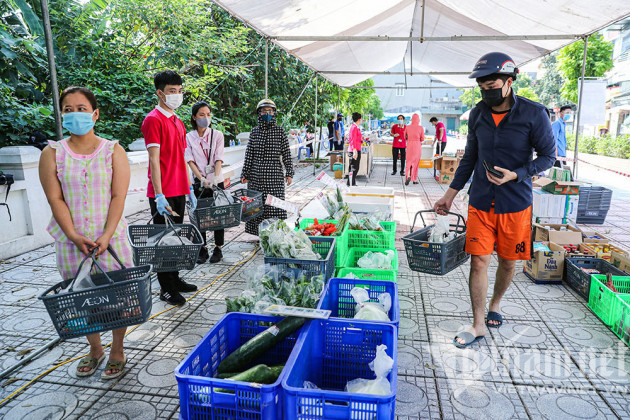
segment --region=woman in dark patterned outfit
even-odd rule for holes
[[[264,202],[269,194],[281,199],[285,199],[285,181],[287,186],[291,184],[294,173],[292,164],[288,138],[283,128],[276,125],[276,107],[274,102],[268,99],[261,100],[257,107],[258,125],[252,129],[246,151],[244,166],[242,171],[241,180],[242,184],[248,183],[248,188],[262,192]],[[256,218],[246,223],[246,232],[258,236],[258,226],[264,219],[273,218],[287,219],[286,211],[273,207],[264,205],[262,214]]]

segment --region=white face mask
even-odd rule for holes
[[[166,95],[165,93],[165,98],[164,102],[167,107],[174,110],[178,108],[182,105],[183,101],[183,94],[172,94]]]

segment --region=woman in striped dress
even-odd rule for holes
[[[95,248],[100,266],[107,272],[121,269],[119,265],[106,250],[110,245],[127,268],[133,265],[132,251],[126,237],[126,222],[122,215],[130,178],[130,170],[125,151],[117,143],[96,136],[92,127],[99,116],[95,95],[90,90],[80,87],[70,87],[63,91],[60,100],[64,128],[72,135],[59,142],[50,141],[48,146],[42,151],[39,164],[40,180],[52,210],[53,217],[47,229],[55,241],[58,268],[63,279],[68,280],[75,277],[80,263]],[[126,328],[113,330],[113,340],[108,363],[101,377],[105,379],[112,379],[121,375],[126,362],[123,347],[123,340]],[[99,334],[87,335],[91,353],[80,361],[76,372],[77,376],[90,376],[95,372],[105,357]]]
[[[276,124],[276,107],[274,102],[268,99],[262,99],[257,106],[258,125],[252,129],[246,151],[244,164],[240,180],[243,184],[248,183],[248,188],[263,193],[263,203],[269,194],[281,199],[285,199],[285,181],[287,186],[291,185],[294,172],[292,164],[288,138],[284,129]],[[286,219],[287,215],[286,211],[275,207],[264,205],[262,215],[246,223],[246,232],[258,236],[258,227],[262,220],[270,218]]]

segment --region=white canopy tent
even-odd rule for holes
[[[475,83],[466,77],[478,58],[489,51],[500,51],[509,54],[520,66],[630,15],[630,0],[523,0],[512,2],[497,0],[344,0],[216,0],[215,3],[285,49],[332,82],[346,88],[403,62],[408,75],[420,72],[428,74],[456,86],[471,86]]]

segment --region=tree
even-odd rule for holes
[[[557,58],[558,64],[557,66],[565,81],[561,88],[562,98],[577,104],[578,96],[578,80],[581,76],[584,48],[584,41],[580,40],[569,45],[561,49]],[[604,40],[602,34],[595,34],[590,36],[588,40],[586,64],[585,67],[585,77],[601,77],[613,67],[612,53],[613,49],[613,43]]]
[[[379,96],[377,94],[373,93],[369,99],[368,104],[366,109],[366,113],[371,115],[373,119],[381,119],[384,114],[382,106],[380,100]]]
[[[557,107],[563,104],[562,101],[560,89],[563,83],[562,77],[557,69],[557,54],[553,53],[548,55],[541,60],[541,66],[544,72],[543,76],[535,83],[533,87],[535,92],[539,98],[540,102],[549,108]]]
[[[480,89],[477,87],[470,89],[459,89],[463,92],[460,96],[459,99],[468,110],[474,107],[476,103],[478,103],[481,99]],[[474,103],[473,100],[473,91],[474,93]]]
[[[536,102],[539,102],[539,98],[535,92],[532,87],[521,87],[516,93],[520,96],[524,97]]]

